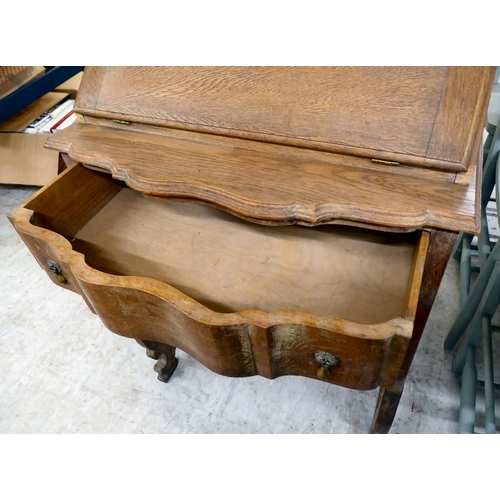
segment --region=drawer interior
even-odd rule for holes
[[[297,226],[266,226],[253,224],[220,210],[199,204],[161,201],[146,197],[103,174],[78,165],[64,182],[79,186],[87,176],[99,187],[101,182],[107,189],[79,187],[78,201],[67,205],[66,220],[64,209],[53,207],[50,211],[44,203],[57,182],[26,206],[34,210],[33,223],[58,232],[70,240],[75,250],[84,254],[87,265],[104,272],[117,275],[141,276],[160,280],[176,288],[214,311],[226,313],[257,309],[264,311],[293,310],[326,314],[365,324],[381,323],[396,317],[404,317],[408,307],[416,248],[419,243],[418,233],[387,233],[359,228],[331,225],[309,228]]]

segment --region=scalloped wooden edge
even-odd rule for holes
[[[371,325],[357,323],[337,317],[297,311],[281,311],[267,312],[251,310],[234,313],[218,313],[213,311],[166,283],[150,278],[131,276],[115,276],[94,269],[86,264],[84,255],[74,250],[68,240],[53,231],[33,225],[30,221],[34,211],[21,207],[9,214],[9,218],[18,232],[41,239],[56,248],[61,260],[69,266],[73,275],[79,280],[99,285],[138,289],[154,295],[170,304],[178,310],[198,322],[212,326],[232,326],[250,324],[263,328],[286,324],[299,324],[316,327],[357,338],[378,340],[389,339],[396,335],[407,338],[412,337],[413,321],[399,317],[383,323]]]
[[[415,211],[391,210],[389,206],[383,209],[348,201],[326,203],[317,205],[297,201],[286,204],[257,203],[240,195],[226,192],[216,187],[198,184],[195,179],[188,181],[173,181],[157,182],[143,177],[118,164],[116,160],[103,154],[81,149],[73,143],[55,135],[47,142],[46,147],[57,150],[68,155],[74,162],[80,162],[91,168],[110,173],[113,178],[124,182],[129,187],[146,195],[160,198],[179,198],[195,202],[201,202],[213,207],[221,209],[254,223],[268,225],[288,225],[297,224],[310,227],[327,224],[345,224],[378,230],[405,232],[426,228],[438,228],[450,231],[478,233],[478,213],[468,216],[426,209]],[[476,181],[478,168],[473,168],[472,179]],[[477,192],[479,188],[472,186]]]

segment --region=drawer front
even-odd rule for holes
[[[378,387],[391,365],[399,366],[402,361],[412,325],[411,321],[396,319],[380,325],[363,325],[336,318],[298,312],[267,313],[256,311],[228,314],[215,313],[167,284],[148,278],[115,276],[92,269],[85,263],[83,255],[73,250],[67,240],[54,232],[34,226],[18,214],[13,219],[14,225],[33,254],[55,284],[82,295],[91,309],[97,313],[107,328],[115,333],[126,337],[162,342],[182,349],[214,372],[227,376],[240,377],[259,375],[272,379],[288,375],[299,375],[358,390],[367,390]],[[324,366],[318,357],[323,353],[332,356],[338,361],[333,366]],[[57,262],[66,282],[60,282],[48,262]],[[29,211],[22,209],[25,218],[29,218]]]
[[[379,386],[389,364],[389,356],[394,357],[390,361],[391,366],[397,363],[396,357],[405,351],[408,340],[405,336],[397,335],[384,338],[362,338],[344,333],[342,327],[336,332],[299,324],[294,325],[278,325],[270,329],[269,336],[271,361],[273,369],[273,378],[286,375],[298,375],[321,380],[352,389],[369,390]],[[393,320],[392,324],[394,331],[404,333],[404,325]],[[350,325],[359,334],[363,329],[363,325]],[[376,333],[372,331],[372,336],[377,337]]]
[[[354,234],[353,245],[362,242],[377,251],[375,262],[385,279],[387,254],[405,257],[397,271],[408,276],[406,299],[397,292],[395,311],[404,303],[401,314],[393,316],[388,308],[383,319],[363,320],[362,302],[344,310],[355,315],[357,307],[361,310],[359,320],[341,318],[340,314],[303,310],[278,310],[275,305],[268,311],[257,309],[215,310],[189,292],[170,285],[167,279],[148,276],[146,271],[156,273],[162,263],[137,255],[129,239],[126,247],[129,253],[117,255],[109,252],[100,260],[85,253],[85,245],[74,248],[86,228],[93,227],[103,232],[102,243],[114,236],[117,252],[125,235],[142,242],[134,227],[127,227],[128,233],[116,235],[117,219],[111,219],[111,233],[103,222],[95,223],[98,214],[106,208],[123,188],[108,176],[79,167],[69,169],[8,217],[40,264],[55,284],[80,294],[110,330],[125,337],[162,342],[182,349],[216,373],[236,377],[259,375],[269,378],[291,375],[304,376],[359,390],[373,389],[382,383],[387,387],[395,380],[411,337],[428,238],[391,237],[385,253],[383,236],[367,236]],[[247,254],[257,263],[258,257],[274,251],[271,244],[281,234],[289,238],[278,243],[288,250],[295,241],[288,228],[287,233],[273,233],[265,242],[263,254],[253,250]],[[276,300],[277,292],[293,296],[298,290],[294,286],[289,293],[283,277],[279,288],[273,289],[270,299]],[[151,218],[142,217],[139,222],[155,235],[158,231]],[[252,224],[248,230],[249,242],[261,237],[261,231]],[[365,278],[355,274],[355,267],[351,267],[346,284]],[[201,247],[198,243],[179,255],[187,258],[189,253],[201,253]],[[343,230],[334,235],[345,244],[352,233]],[[313,241],[300,234],[300,245],[309,250]],[[225,292],[236,297],[236,304],[241,291],[229,285]],[[317,296],[327,307],[330,295],[323,294],[324,285]],[[218,256],[210,255],[217,271],[223,266]],[[211,288],[213,302],[218,303],[217,286]],[[271,269],[281,271],[274,254]],[[103,247],[93,245],[93,252],[105,254]],[[374,287],[375,292],[389,286],[381,282]],[[268,292],[252,283],[251,291]],[[204,273],[203,265],[194,267],[194,273]],[[335,259],[342,259],[344,254],[337,247]],[[101,264],[105,269],[94,268],[93,261]],[[366,252],[366,258],[374,259],[373,252]],[[312,284],[305,292],[316,293]],[[139,266],[131,273],[130,263]],[[235,231],[235,223],[232,219],[229,226]],[[112,215],[117,218],[121,212],[115,210]],[[194,233],[198,234],[199,226],[193,226]],[[322,262],[317,273],[321,278]],[[164,228],[170,230],[167,218]],[[160,272],[168,273],[167,265]],[[342,287],[337,293],[347,293]],[[350,292],[356,298],[356,288]],[[236,230],[247,231],[246,226]],[[353,249],[347,245],[347,254]]]
[[[412,324],[408,321],[399,319],[380,325],[360,325],[339,319],[334,320],[316,315],[293,312],[266,313],[257,311],[228,314],[215,313],[168,285],[151,279],[110,276],[87,267],[78,269],[76,275],[80,286],[104,323],[111,331],[127,337],[159,341],[182,349],[214,372],[231,377],[258,375],[273,379],[285,375],[299,375],[359,390],[369,390],[378,386],[387,370],[388,365],[402,362]],[[318,359],[320,352],[334,356],[339,361],[333,366],[324,366]],[[307,325],[326,323],[327,327]],[[320,368],[327,368],[326,373],[319,372]]]
[[[210,311],[171,287],[155,280],[129,277],[116,277],[97,272],[89,268],[80,268],[77,273],[81,287],[107,328],[120,335],[131,338],[158,341],[181,349],[218,374],[234,377],[244,377],[258,374],[253,359],[248,324],[213,322]]]

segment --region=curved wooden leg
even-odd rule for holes
[[[175,352],[176,348],[167,344],[154,341],[138,340],[137,338],[137,342],[146,349],[147,356],[158,361],[154,366],[154,370],[158,375],[158,380],[167,383],[178,365],[178,360],[175,356]]]
[[[380,387],[376,408],[373,418],[370,433],[387,433],[392,425],[404,387],[405,380],[424,330],[452,250],[457,238],[456,234],[443,231],[432,230],[430,239],[415,318],[412,337],[396,382],[391,388]]]
[[[384,434],[388,433],[392,425],[399,403],[402,393],[403,388],[401,385],[401,390],[392,391],[380,386],[377,403],[370,430],[370,434]]]

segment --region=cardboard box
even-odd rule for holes
[[[43,146],[51,134],[29,134],[21,133],[32,121],[67,97],[68,93],[52,92],[47,94],[19,113],[0,124],[0,184],[14,184],[38,186],[42,186],[54,178],[59,173],[59,153],[48,149]]]
[[[0,133],[0,184],[16,184],[38,186],[42,186],[57,176],[59,167],[59,152],[46,149],[44,145],[48,138],[48,134]]]
[[[80,72],[59,86],[54,90],[57,92],[61,92],[68,93],[72,99],[76,99],[76,97],[81,81],[84,72]]]

